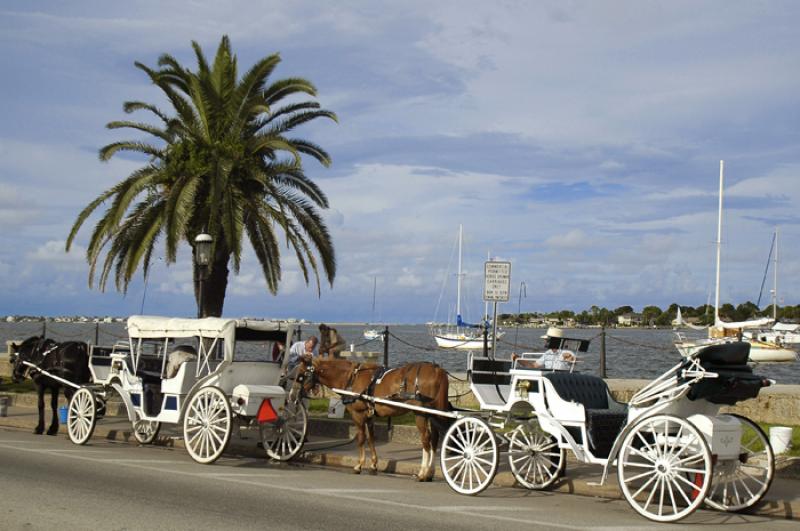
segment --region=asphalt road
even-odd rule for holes
[[[625,502],[555,493],[530,492],[519,489],[493,487],[476,497],[461,496],[450,490],[442,480],[420,485],[407,477],[354,475],[348,472],[312,467],[268,463],[262,459],[225,457],[210,467],[194,463],[183,449],[146,447],[96,440],[83,447],[74,446],[64,437],[35,436],[19,430],[0,429],[0,529],[101,529],[105,530],[250,529],[356,530],[363,529],[397,530],[430,529],[555,529],[666,529],[636,515]],[[798,522],[699,511],[681,523],[701,525],[703,529],[799,529]]]

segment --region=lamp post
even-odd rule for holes
[[[195,263],[198,267],[199,297],[198,311],[197,314],[198,318],[204,317],[203,313],[204,303],[204,282],[206,278],[208,267],[211,262],[211,250],[213,239],[211,235],[204,233],[200,233],[194,240],[195,244],[194,255]]]

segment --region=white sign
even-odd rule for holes
[[[484,300],[487,301],[506,302],[509,300],[510,288],[511,266],[511,262],[487,261],[485,265]]]

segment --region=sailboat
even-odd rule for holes
[[[777,321],[778,289],[778,242],[779,232],[776,227],[773,237],[773,241],[770,250],[769,258],[773,260],[773,280],[772,299],[773,319],[774,323],[771,329],[767,329],[745,332],[745,337],[763,342],[772,343],[779,345],[796,345],[800,344],[800,324],[795,324],[781,323]],[[762,292],[768,269],[767,266],[762,284]],[[761,292],[756,306],[760,305]]]
[[[457,276],[456,323],[441,327],[431,326],[431,333],[437,345],[441,348],[463,350],[475,350],[482,349],[484,345],[484,330],[488,323],[480,325],[470,324],[463,321],[461,313],[461,289],[463,275],[462,270],[462,258],[463,226],[459,224],[458,243],[458,271]],[[487,347],[492,349],[494,337],[490,331],[487,336]],[[498,338],[502,335],[498,331]]]
[[[708,329],[709,337],[705,339],[689,340],[679,334],[675,346],[683,356],[691,356],[697,351],[708,346],[728,342],[737,341],[744,329],[762,327],[773,321],[767,318],[738,322],[725,322],[719,317],[720,297],[720,275],[724,176],[724,161],[720,161],[718,228],[716,246],[716,285],[714,325]],[[766,362],[791,362],[796,360],[797,353],[778,345],[757,340],[742,338],[751,344],[749,361]]]
[[[376,328],[372,327],[364,330],[363,335],[364,339],[368,340],[372,340],[379,339],[383,340],[383,334]],[[376,297],[377,277],[373,277],[373,285],[372,309],[370,322],[373,322],[375,317]]]

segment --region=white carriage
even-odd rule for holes
[[[755,397],[769,381],[753,375],[748,363],[748,343],[734,343],[709,347],[681,360],[677,365],[634,395],[629,405],[615,402],[602,378],[568,371],[549,371],[526,368],[524,357],[513,362],[469,355],[469,371],[472,390],[480,403],[481,413],[460,413],[444,436],[440,456],[443,475],[452,489],[463,494],[478,494],[491,484],[499,465],[501,446],[507,450],[509,467],[519,484],[530,489],[544,489],[554,484],[564,471],[567,449],[573,452],[579,462],[604,466],[601,485],[615,466],[622,495],[637,512],[653,521],[674,522],[694,512],[702,503],[723,511],[742,511],[756,504],[767,492],[774,474],[774,455],[766,435],[757,424],[741,416],[719,414],[720,405]],[[570,340],[558,338],[560,349]]]
[[[156,438],[162,424],[181,426],[185,446],[194,461],[211,464],[221,456],[236,429],[258,429],[267,455],[276,460],[289,460],[301,450],[307,429],[307,413],[301,401],[288,396],[280,382],[287,362],[283,347],[292,343],[296,326],[286,321],[241,320],[218,318],[187,319],[141,316],[132,316],[127,321],[128,340],[109,348],[93,346],[90,355],[90,368],[94,383],[78,388],[69,403],[67,428],[70,439],[78,445],[88,442],[112,395],[118,395],[124,404],[136,440],[146,445]]]

